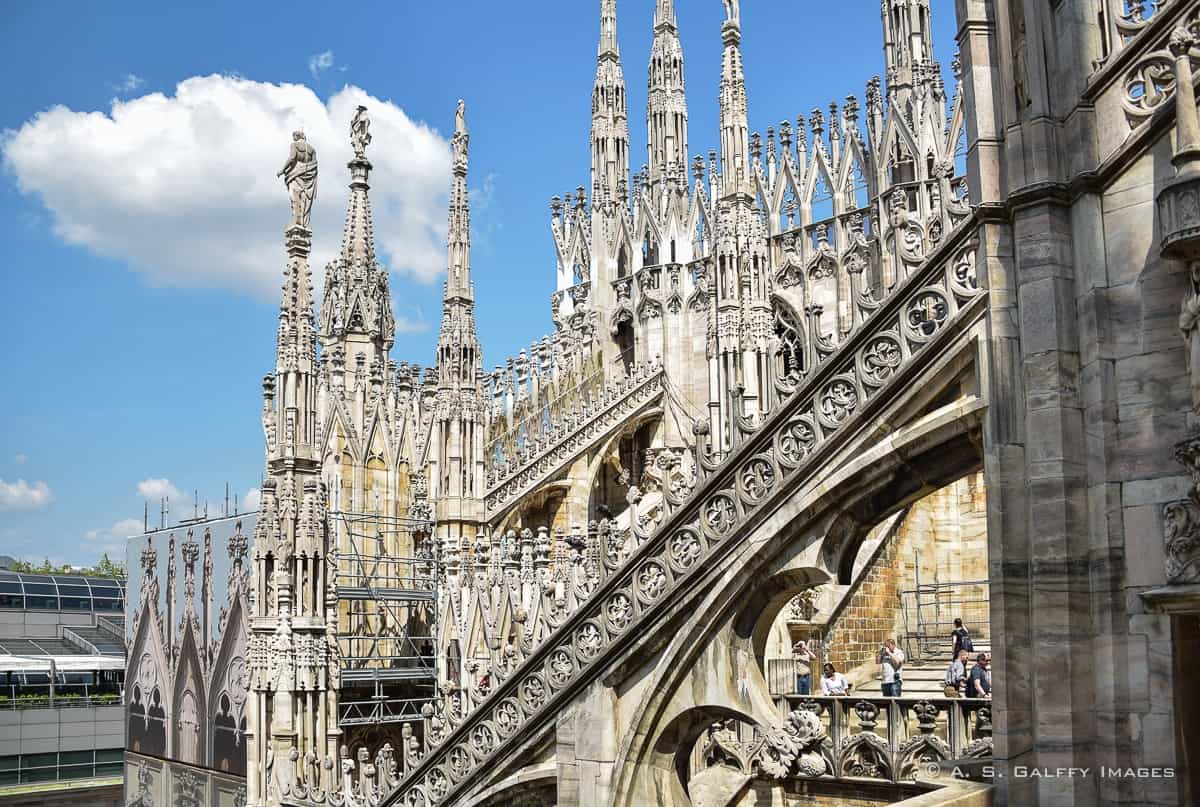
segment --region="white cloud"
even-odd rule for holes
[[[110,527],[91,530],[84,533],[84,542],[88,550],[98,558],[103,554],[107,553],[114,562],[123,560],[125,556],[126,544],[126,539],[143,533],[144,524],[142,520],[134,518],[126,518],[118,521]]]
[[[9,484],[0,478],[0,511],[33,511],[45,509],[54,501],[54,497],[48,486],[43,480],[30,484],[23,478]]]
[[[13,458],[13,462],[16,464],[21,465],[25,464],[29,458],[27,454],[21,452],[16,454]]]
[[[258,509],[260,501],[260,489],[256,487],[248,490],[244,496],[241,505],[239,509],[244,512],[252,512]]]
[[[138,89],[144,84],[144,80],[140,77],[132,73],[128,73],[119,82],[110,85],[115,91],[123,95],[127,95],[132,92]]]
[[[308,65],[309,71],[315,80],[321,73],[331,68],[334,64],[334,54],[332,50],[326,50],[310,57]]]
[[[167,498],[178,504],[182,504],[184,500],[183,494],[167,478],[147,478],[137,484],[137,493],[141,498],[149,500],[158,500]]]
[[[381,260],[394,270],[431,283],[445,270],[446,203],[449,189],[450,156],[448,142],[426,124],[412,121],[401,108],[349,85],[323,103],[307,86],[262,83],[229,76],[191,77],[178,85],[173,96],[156,93],[113,102],[110,112],[83,112],[56,105],[0,137],[3,161],[23,193],[38,197],[50,213],[57,236],[103,257],[125,261],[155,285],[217,288],[249,292],[264,300],[277,300],[284,263],[283,232],[291,214],[286,191],[276,173],[286,157],[293,129],[302,128],[318,153],[321,176],[313,216],[314,240],[313,268],[318,272],[339,252],[348,191],[349,123],[358,104],[368,106],[372,119],[371,178],[375,231]]]

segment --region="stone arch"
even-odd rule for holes
[[[655,740],[652,751],[654,767],[659,770],[670,770],[674,775],[667,783],[660,783],[669,789],[670,803],[678,805],[690,804],[692,800],[691,784],[692,776],[691,765],[695,746],[714,724],[735,721],[747,726],[758,726],[757,720],[741,710],[720,704],[709,703],[688,708],[667,721]],[[748,778],[748,761],[743,759],[739,773]]]
[[[790,569],[813,567],[832,577],[835,568],[826,561],[857,553],[858,524],[873,524],[980,465],[977,436],[982,409],[966,406],[951,416],[939,410],[909,423],[901,435],[881,442],[868,451],[846,449],[830,466],[826,475],[795,484],[799,486],[762,527],[759,539],[746,541],[712,568],[705,586],[696,586],[694,597],[680,608],[681,620],[672,624],[670,637],[659,637],[651,674],[638,683],[638,701],[630,704],[615,765],[612,806],[633,807],[644,792],[645,770],[652,766],[654,748],[680,701],[695,697],[696,690],[707,691],[696,677],[704,664],[713,667],[702,674],[728,676],[729,670],[717,670],[712,661],[720,656],[714,648],[751,640],[739,638],[737,616],[760,583]],[[731,704],[737,702],[762,724],[777,722],[776,710],[764,681],[751,675],[721,683]],[[634,668],[645,661],[631,661],[625,669],[609,677],[612,686],[621,687],[621,674],[636,675]]]
[[[548,480],[529,493],[521,497],[517,505],[509,508],[493,525],[492,534],[497,537],[511,530],[519,531],[526,528],[536,531],[540,527],[551,529],[566,516],[567,505],[572,485],[570,480],[557,475],[554,479]]]
[[[790,388],[794,388],[808,371],[807,342],[807,334],[802,319],[791,305],[778,295],[774,295],[772,299],[774,314],[774,330],[778,341],[774,356],[775,368],[775,378]]]
[[[465,803],[466,807],[538,807],[556,802],[557,794],[558,768],[552,762],[528,766],[501,780],[479,793],[474,795]]]
[[[777,719],[765,679],[752,667],[742,671],[736,657],[750,644],[750,636],[740,637],[736,631],[753,621],[738,616],[747,613],[747,603],[764,578],[795,583],[820,570],[810,566],[823,531],[823,522],[791,529],[784,540],[745,545],[743,551],[725,559],[721,567],[730,571],[715,585],[707,589],[686,608],[687,618],[675,628],[662,657],[655,662],[651,679],[639,687],[644,694],[631,706],[632,714],[618,751],[611,805],[631,807],[642,804],[644,772],[666,768],[676,773],[672,781],[679,785],[659,803],[688,804],[691,800],[683,787],[674,760],[662,756],[666,747],[681,740],[676,719],[686,709],[713,707],[760,726]],[[707,698],[685,706],[680,702],[699,696],[688,684],[692,671],[704,668],[706,677],[736,676],[736,681],[719,682],[705,692],[728,698],[728,704]]]
[[[653,407],[629,419],[624,427],[606,441],[590,456],[586,476],[588,483],[588,520],[598,520],[602,518],[615,518],[628,509],[628,503],[624,497],[624,493],[618,490],[620,472],[612,462],[614,450],[624,470],[629,472],[631,477],[625,488],[631,485],[640,485],[645,466],[645,454],[655,441],[655,431],[660,428],[664,418],[664,411],[659,407]],[[638,458],[636,463],[629,462],[630,458]],[[628,467],[632,464],[638,467]]]
[[[830,581],[831,577],[825,570],[813,567],[801,567],[785,569],[759,582],[749,590],[733,620],[732,626],[734,634],[749,641],[760,669],[765,672],[765,651],[769,632],[777,616],[796,594]]]

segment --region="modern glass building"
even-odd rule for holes
[[[124,611],[125,586],[123,582],[117,579],[68,575],[50,575],[0,571],[0,609],[106,612],[120,614]]]
[[[10,795],[27,798],[41,787],[55,789],[55,804],[113,805],[120,804],[125,721],[121,700],[125,671],[124,620],[125,584],[118,579],[69,575],[28,574],[0,570],[0,802]]]

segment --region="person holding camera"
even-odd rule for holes
[[[812,665],[816,660],[816,656],[809,647],[805,640],[798,640],[792,648],[794,661],[797,686],[797,694],[802,695],[811,695],[812,677]]]
[[[879,659],[881,665],[882,693],[885,697],[902,697],[902,681],[901,670],[905,660],[905,654],[897,645],[893,638],[888,638],[880,650]]]

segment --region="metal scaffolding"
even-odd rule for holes
[[[419,720],[421,707],[435,697],[437,677],[436,636],[438,621],[437,582],[439,578],[438,559],[430,548],[431,522],[374,513],[335,511],[330,514],[338,545],[336,587],[339,601],[338,641],[341,664],[339,723],[344,726]]]

